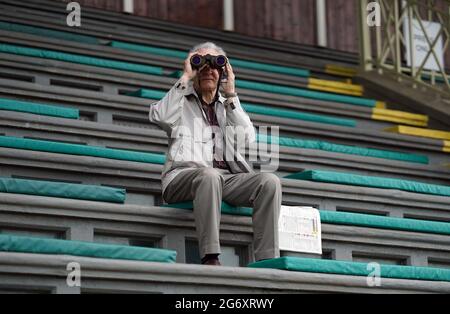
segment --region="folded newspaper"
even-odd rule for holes
[[[279,238],[280,250],[292,252],[322,254],[321,227],[320,215],[318,210],[312,207],[282,206],[279,221]]]

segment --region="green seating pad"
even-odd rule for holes
[[[221,209],[221,213],[229,215],[246,216],[252,216],[253,208],[237,207],[233,206],[225,202],[222,202]],[[188,201],[186,202],[170,204],[163,205],[163,207],[174,208],[184,209],[189,210],[193,210],[193,205],[192,201]]]
[[[278,85],[273,85],[269,84],[243,80],[236,80],[236,87],[241,88],[254,90],[258,90],[264,92],[270,93],[287,95],[311,99],[334,102],[342,103],[361,106],[368,107],[372,108],[376,106],[376,100],[372,99],[368,99],[359,97],[346,96],[330,93],[320,92],[297,88]]]
[[[99,44],[99,40],[94,37],[82,35],[70,32],[58,31],[45,28],[30,26],[22,24],[4,22],[0,22],[0,29],[8,31],[25,33],[35,35],[51,38],[59,39],[78,42],[82,43],[95,44]]]
[[[241,103],[242,107],[247,111],[252,113],[257,114],[280,117],[285,118],[329,124],[350,127],[356,127],[356,121],[349,119],[345,119],[324,115],[313,114],[305,113],[293,110],[284,109],[266,106],[267,105],[259,105],[253,104]],[[153,90],[149,89],[139,89],[126,95],[144,98],[154,99],[158,100],[163,98],[166,93],[162,91]]]
[[[146,163],[160,164],[164,164],[165,160],[165,155],[161,154],[145,153],[123,150],[105,148],[74,144],[61,143],[41,140],[36,140],[17,138],[4,136],[0,136],[0,147],[5,147],[19,149],[48,152],[66,154],[88,156],[112,159],[123,160]]]
[[[373,272],[373,268],[369,267],[368,263],[350,262],[307,258],[285,257],[267,260],[253,263],[248,265],[248,267],[255,268],[267,268],[301,272],[322,273],[355,276],[368,276]],[[450,269],[446,269],[427,267],[404,266],[390,265],[380,265],[381,274],[381,278],[407,279],[414,280],[439,281],[450,281]]]
[[[306,113],[294,110],[284,109],[271,107],[267,106],[242,103],[242,107],[248,112],[256,114],[293,119],[307,121],[320,123],[336,125],[350,127],[356,127],[356,120],[338,118],[330,116]]]
[[[320,212],[321,222],[325,223],[341,225],[358,226],[364,227],[397,230],[415,232],[450,235],[450,223],[403,218],[389,217],[365,214],[328,211],[322,210]]]
[[[277,143],[282,146],[327,151],[331,152],[363,156],[368,157],[397,160],[402,161],[415,163],[428,164],[429,160],[427,156],[383,150],[360,147],[330,143],[322,141],[306,140],[284,137],[269,136],[261,134],[257,134],[258,141],[265,142],[269,144],[273,143]]]
[[[20,179],[4,178],[0,178],[0,192],[5,193],[23,194],[72,199],[74,199],[119,203],[124,203],[126,195],[126,191],[124,189],[120,189],[108,187],[77,184],[64,183],[45,181]]]
[[[32,48],[27,47],[0,43],[0,52],[18,55],[48,59],[74,63],[119,70],[156,75],[163,75],[163,71],[162,68],[140,64],[131,63],[113,60],[82,55],[55,51],[51,50]]]
[[[373,215],[353,213],[320,210],[321,223],[326,223],[340,225],[360,226],[362,227],[388,229],[415,232],[450,235],[450,223],[401,218],[388,217]],[[221,210],[222,214],[242,216],[252,216],[253,208],[237,207],[232,206],[223,201]],[[193,202],[184,202],[166,205],[162,206],[164,207],[177,208],[191,210],[193,209]]]
[[[50,116],[63,118],[74,119],[79,119],[79,110],[55,106],[41,104],[10,99],[6,99],[0,98],[0,110],[4,110],[22,112],[40,115]]]
[[[160,249],[139,247],[96,243],[75,241],[48,239],[39,238],[8,235],[0,234],[0,251],[7,252],[14,252],[40,254],[67,255],[111,259],[140,261],[168,263],[175,263],[177,254],[175,251]]]
[[[290,175],[284,177],[288,179],[305,180],[311,181],[331,183],[347,185],[369,187],[387,189],[394,189],[417,193],[445,196],[450,196],[450,186],[437,185],[405,180],[380,177],[367,176],[344,173],[330,171],[314,170],[310,170]]]

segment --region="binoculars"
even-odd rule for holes
[[[224,67],[227,63],[227,59],[225,56],[221,55],[217,56],[213,56],[208,54],[204,56],[203,56],[196,54],[190,58],[191,65],[194,69],[198,69],[200,68],[207,63],[208,63],[211,68],[220,69]]]

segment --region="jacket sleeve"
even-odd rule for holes
[[[170,132],[173,128],[179,121],[181,117],[183,102],[183,98],[187,89],[189,84],[192,84],[192,82],[186,82],[179,79],[175,84],[161,100],[150,105],[149,118],[150,122],[155,123],[167,132]]]
[[[239,98],[235,97],[233,101],[235,108],[236,109],[232,109],[230,105],[226,105],[227,121],[227,126],[231,126],[235,130],[238,132],[244,132],[245,137],[245,144],[247,145],[256,141],[256,133],[253,124],[250,119],[248,115],[241,106]],[[239,143],[239,146],[243,145],[244,143]],[[243,134],[237,134],[241,136]]]

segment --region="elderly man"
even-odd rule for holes
[[[238,151],[242,145],[254,142],[256,137],[253,125],[249,117],[242,108],[235,90],[235,75],[223,49],[212,43],[203,43],[193,48],[184,63],[184,73],[163,99],[151,106],[149,115],[150,121],[159,125],[169,136],[169,148],[162,176],[163,199],[168,203],[174,203],[186,201],[193,201],[196,227],[202,264],[209,265],[219,265],[220,246],[219,237],[222,199],[233,206],[253,207],[254,251],[256,260],[261,260],[279,257],[278,238],[278,220],[281,204],[281,185],[278,177],[269,173],[255,173]],[[203,66],[196,68],[191,65],[191,56],[204,61]],[[216,56],[224,56],[225,66],[214,61]],[[236,149],[234,140],[241,137]],[[223,97],[218,89],[221,84],[223,88]]]

